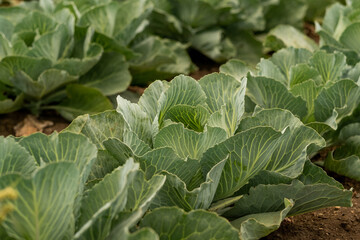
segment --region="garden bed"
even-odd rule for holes
[[[263,239],[268,240],[286,239],[287,240],[320,239],[335,240],[339,239],[346,240],[358,239],[360,235],[360,182],[332,173],[328,174],[343,184],[346,189],[353,188],[353,207],[349,208],[343,207],[332,207],[292,217],[286,218],[282,223],[279,229]],[[24,110],[5,115],[0,118],[0,136],[16,135],[18,130],[15,130],[16,126],[21,126],[28,123],[30,118],[36,118],[28,112]],[[69,122],[54,111],[45,111],[40,117],[35,119],[41,125],[46,125],[40,130],[46,134],[50,134],[55,131],[60,131],[68,126]],[[190,75],[194,78],[198,79],[207,74],[218,71],[218,65],[202,56],[195,54],[194,58],[199,68],[199,70]],[[137,87],[130,87],[129,90],[138,94],[144,90]],[[31,128],[31,119],[30,124],[26,127],[30,127],[29,131],[37,131]]]
[[[343,53],[330,44],[326,52],[319,49],[332,33],[317,26],[322,38],[320,43],[313,23],[305,23],[301,32],[299,23],[317,18],[301,16],[301,21],[293,18],[293,26],[284,26],[290,21],[278,22],[268,18],[272,15],[286,16],[288,8],[299,9],[283,0],[285,8],[276,6],[269,7],[259,6],[259,12],[263,12],[263,26],[244,30],[230,19],[246,22],[252,15],[239,19],[229,13],[229,18],[220,18],[207,28],[186,21],[170,8],[163,9],[158,6],[144,4],[142,10],[130,0],[97,6],[95,12],[101,16],[116,9],[117,16],[122,16],[126,7],[142,13],[130,21],[133,33],[125,27],[106,32],[106,26],[121,22],[104,22],[104,28],[90,29],[93,10],[85,6],[72,5],[79,10],[75,29],[72,13],[64,5],[61,13],[68,17],[68,25],[51,18],[58,8],[39,4],[45,13],[31,12],[33,20],[40,16],[58,27],[26,42],[20,24],[13,26],[14,19],[2,19],[13,30],[1,35],[10,55],[4,55],[4,63],[0,99],[5,107],[2,113],[17,111],[0,117],[0,136],[27,136],[38,131],[47,134],[62,131],[74,119],[67,131],[50,137],[40,134],[17,139],[0,137],[4,165],[11,165],[15,170],[0,166],[4,171],[2,187],[14,188],[24,197],[23,184],[33,180],[34,192],[44,189],[45,197],[19,201],[13,196],[16,206],[4,223],[6,233],[0,226],[0,239],[13,234],[9,229],[20,226],[15,232],[23,237],[23,223],[34,223],[42,212],[31,214],[38,204],[51,204],[56,211],[73,203],[73,211],[63,215],[63,225],[56,223],[54,218],[47,216],[43,222],[55,226],[53,230],[44,225],[31,227],[45,229],[50,234],[40,239],[54,239],[56,231],[62,231],[58,239],[74,234],[75,239],[93,239],[116,238],[138,234],[162,236],[175,232],[157,228],[167,224],[180,233],[176,238],[186,239],[195,233],[201,233],[196,239],[208,239],[213,236],[218,239],[257,239],[268,234],[281,225],[279,229],[263,239],[358,239],[360,235],[360,182],[328,172],[337,182],[307,159],[323,148],[314,160],[322,160],[327,169],[359,180],[356,165],[349,165],[356,160],[359,165],[360,125],[358,117],[360,99],[359,74],[360,49],[353,45],[351,31],[345,31],[337,46],[356,47]],[[51,47],[57,34],[68,36],[65,46],[71,50],[63,56],[47,56],[43,65],[37,55],[44,46]],[[39,74],[25,68],[12,76],[11,54],[22,61],[29,60],[32,66],[44,67]],[[178,16],[177,24],[185,31],[182,37],[175,31],[173,36],[168,27],[160,28],[157,24],[171,18],[170,27]],[[54,94],[50,82],[55,79],[52,74],[63,77],[56,83],[64,87],[59,94]],[[53,182],[64,188],[55,188],[60,197],[69,194],[67,202],[52,194],[53,186],[42,186]],[[109,199],[103,198],[103,192],[119,183],[124,184],[115,189]],[[136,35],[148,16],[150,20],[144,35]],[[180,75],[170,82],[153,81],[157,79],[171,79],[180,73],[190,74],[191,78]],[[7,175],[13,171],[24,174],[16,181]],[[21,45],[12,45],[13,33],[20,39]],[[353,118],[345,127],[340,123],[351,114]],[[216,6],[196,4],[197,8],[206,6],[216,14]],[[177,228],[182,218],[188,233]],[[76,233],[64,232],[65,226],[80,230]],[[90,201],[108,203],[93,208]],[[231,27],[224,27],[225,22],[240,31],[234,35]],[[128,102],[136,102],[150,83],[149,88],[136,105]],[[77,117],[86,113],[100,113],[89,117]],[[27,222],[16,218],[16,214],[26,216]],[[121,216],[126,213],[135,216],[129,220]],[[211,232],[196,228],[209,225]],[[75,70],[70,66],[79,63],[85,63]],[[21,12],[25,17],[30,10],[23,8]],[[187,220],[196,215],[196,224]],[[102,112],[117,106],[117,111]],[[18,56],[25,48],[28,55]],[[80,214],[72,216],[80,205]],[[74,200],[85,193],[81,202]],[[333,137],[334,129],[339,129],[339,134]],[[208,9],[203,18],[210,19]],[[0,204],[0,212],[8,206]],[[193,6],[184,3],[184,10]],[[270,57],[258,63],[260,57]],[[335,154],[330,155],[328,151],[336,149]],[[30,83],[23,87],[24,78]],[[93,233],[96,228],[106,230]],[[218,12],[234,8],[229,6]],[[144,217],[148,209],[154,209]],[[14,156],[25,161],[20,163]],[[296,214],[302,215],[284,218]]]
[[[287,218],[283,221],[279,229],[263,239],[266,240],[293,240],[314,239],[319,240],[323,239],[332,240],[357,240],[360,235],[360,182],[341,176],[331,173],[328,174],[343,184],[346,189],[353,188],[353,207],[349,208],[343,207],[332,207],[301,215]],[[20,111],[3,116],[0,120],[0,136],[16,135],[15,126],[24,122],[29,113],[25,111]],[[54,112],[48,111],[39,117],[38,121],[42,123],[47,122],[52,122],[52,125],[44,127],[43,132],[46,134],[50,134],[55,131],[60,131],[66,127],[69,123]],[[202,70],[193,74],[200,77],[202,73],[207,72],[207,70]]]

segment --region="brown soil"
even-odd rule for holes
[[[304,25],[304,30],[303,30],[306,35],[312,39],[317,43],[319,44],[320,38],[318,34],[317,34],[315,30],[315,26],[314,24],[309,22],[305,22]]]
[[[192,60],[198,68],[198,70],[190,74],[190,76],[197,80],[208,74],[215,72],[219,72],[219,70],[220,64],[213,61],[208,58],[195,50],[191,50],[190,48],[189,54]]]
[[[0,115],[0,136],[16,135],[15,126],[19,126],[25,122],[29,119],[30,113],[23,110],[12,113],[4,115]],[[69,123],[68,121],[64,119],[58,114],[54,111],[45,111],[39,118],[35,118],[42,123],[46,123],[41,131],[46,134],[50,134],[55,131],[60,131],[67,127]]]

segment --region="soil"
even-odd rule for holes
[[[200,53],[198,51],[190,49],[189,52],[189,54],[193,62],[198,68],[198,70],[190,74],[190,76],[197,80],[208,74],[215,72],[219,72],[219,68],[221,64],[218,63],[213,61]]]
[[[54,111],[47,111],[43,112],[41,116],[37,118],[33,116],[28,112],[23,110],[4,115],[0,115],[0,136],[17,135],[25,135],[16,133],[23,132],[32,133],[38,131],[40,131],[46,134],[50,134],[56,131],[61,131],[69,125],[69,122],[61,117],[61,116]],[[29,122],[33,122],[32,119],[36,120],[34,125],[29,125]]]
[[[317,43],[319,44],[320,38],[318,34],[317,34],[315,30],[315,26],[314,24],[309,22],[305,22],[304,25],[304,30],[303,30],[306,35],[312,39]]]

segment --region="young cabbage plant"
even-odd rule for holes
[[[360,101],[360,89],[358,81],[359,73],[358,66],[352,68],[346,64],[346,59],[345,55],[339,52],[333,53],[327,53],[324,51],[317,51],[312,53],[305,49],[286,48],[276,52],[270,59],[262,59],[257,68],[247,75],[248,80],[247,89],[248,102],[247,104],[249,112],[257,112],[263,109],[279,108],[288,110],[301,119],[303,123],[315,129],[322,135],[336,130],[340,121],[346,117],[351,115],[357,107]],[[243,76],[246,72],[247,67],[234,59],[221,67],[221,71],[238,77]],[[235,68],[239,66],[242,68]]]
[[[348,64],[354,65],[358,63],[360,59],[360,45],[358,41],[359,37],[358,33],[360,28],[359,14],[359,10],[360,6],[359,1],[346,1],[347,5],[345,6],[337,2],[327,9],[325,16],[321,25],[318,23],[316,23],[316,30],[320,37],[320,45],[325,49],[329,51],[334,51],[334,50],[343,52],[347,56],[347,60]]]
[[[92,89],[84,85],[77,85],[80,77],[96,66],[103,55],[103,46],[89,41],[93,31],[89,28],[81,31],[75,27],[75,17],[69,9],[61,9],[50,14],[40,10],[28,9],[26,6],[0,9],[0,39],[1,43],[0,60],[0,113],[7,113],[25,106],[38,113],[44,105],[48,108],[56,108],[63,105],[62,113],[65,117],[71,115],[70,119],[87,112],[94,113],[108,109],[112,107],[108,99],[96,89]],[[69,100],[73,97],[73,92],[76,92],[78,106],[71,104]],[[90,106],[98,101],[98,107]],[[60,104],[54,107],[48,105]]]
[[[0,113],[12,112],[22,107],[26,107],[37,113],[44,109],[55,109],[64,117],[70,120],[82,114],[99,112],[113,108],[106,96],[114,95],[126,90],[133,78],[135,84],[146,84],[158,78],[163,79],[170,78],[180,73],[188,73],[195,69],[183,45],[174,41],[162,39],[148,34],[144,29],[148,23],[147,19],[152,10],[152,4],[149,0],[105,1],[44,1],[24,3],[18,7],[0,8]]]
[[[278,228],[281,222],[286,216],[299,214],[321,208],[335,205],[350,206],[352,193],[342,187],[340,183],[327,176],[325,172],[308,161],[308,155],[325,146],[325,140],[312,128],[305,125],[290,111],[282,109],[260,109],[251,116],[245,117],[245,91],[247,78],[238,79],[222,73],[216,73],[205,76],[198,81],[182,75],[174,78],[171,82],[157,81],[150,85],[137,103],[131,103],[119,96],[117,111],[110,111],[95,115],[83,115],[74,120],[65,131],[85,135],[96,145],[99,153],[93,168],[99,176],[103,176],[118,166],[124,164],[128,158],[132,158],[139,163],[147,179],[159,174],[167,177],[164,184],[152,201],[150,209],[159,214],[167,210],[156,210],[163,207],[177,207],[190,212],[200,209],[212,211],[226,217],[239,232],[243,239],[257,239],[268,234]],[[168,225],[182,215],[181,211],[169,210],[174,211]],[[269,206],[263,204],[261,199],[266,199],[271,196],[275,196]],[[247,209],[237,207],[256,202],[256,207]],[[145,216],[144,221],[155,230],[161,225],[157,223],[150,224]],[[182,219],[188,219],[185,214]]]
[[[187,44],[213,60],[219,62],[223,62],[235,56],[240,56],[253,63],[257,62],[262,54],[262,47],[260,42],[254,38],[252,31],[258,30],[264,30],[266,25],[265,14],[270,5],[274,5],[274,1],[243,1],[208,1],[204,0],[188,1],[190,0],[182,1],[178,0],[174,1],[164,0],[166,1],[152,0],[154,4],[154,10],[150,17],[150,30],[159,36],[172,39]]]
[[[135,84],[145,85],[157,79],[169,79],[181,73],[187,74],[195,69],[186,51],[186,46],[171,40],[167,40],[151,35],[146,29],[149,23],[149,16],[153,9],[153,3],[149,0],[106,1],[69,1],[62,4],[68,4],[73,3],[79,11],[79,17],[77,22],[79,26],[92,26],[95,30],[94,41],[102,45],[106,51],[112,51],[119,52],[125,55],[130,65],[130,70]],[[114,84],[109,82],[108,87],[108,91],[114,91]],[[111,69],[117,68],[115,63]],[[83,80],[88,81],[86,75]],[[102,83],[97,86],[101,88]],[[111,92],[113,94],[118,92]]]

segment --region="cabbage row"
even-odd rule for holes
[[[262,44],[253,33],[266,31],[281,23],[288,23],[300,28],[303,18],[312,19],[321,14],[325,7],[335,0],[320,1],[300,0],[293,1],[277,0],[256,1],[246,0],[211,1],[207,0],[186,1],[172,0],[128,0],[124,1],[106,0],[82,0],[78,1],[66,0],[42,0],[26,2],[16,7],[0,7],[0,114],[12,112],[24,107],[37,114],[46,109],[54,109],[69,121],[84,113],[96,113],[113,108],[112,104],[106,97],[125,91],[130,84],[145,85],[157,79],[169,79],[181,73],[188,74],[196,69],[186,50],[191,47],[217,62],[223,62],[236,56],[255,65],[263,54]],[[315,5],[319,12],[311,12]]]
[[[226,26],[235,25],[250,37],[256,21],[264,22],[256,30],[263,31],[275,26],[266,17],[267,11],[280,11],[279,7],[307,1],[266,1],[262,4],[251,1],[165,1],[83,1],[42,1],[0,11],[0,51],[0,90],[3,94],[0,105],[13,110],[26,104],[35,111],[44,108],[55,109],[69,119],[75,118],[64,131],[49,136],[39,133],[20,138],[0,137],[0,239],[95,239],[258,239],[276,230],[284,218],[332,206],[351,206],[352,191],[346,189],[310,160],[320,150],[329,146],[337,145],[322,162],[325,168],[360,181],[360,108],[360,69],[354,35],[350,35],[353,45],[345,41],[357,23],[358,1],[349,1],[347,7],[336,3],[327,11],[322,27],[317,27],[321,36],[320,47],[290,26],[281,25],[270,31],[264,43],[268,48],[279,50],[267,59],[262,59],[256,66],[239,60],[231,60],[220,67],[220,73],[209,74],[198,81],[185,75],[178,75],[171,81],[154,81],[135,104],[118,95],[116,109],[96,114],[85,114],[112,108],[107,96],[125,90],[132,79],[141,81],[140,76],[161,78],[173,76],[180,72],[168,66],[172,54],[183,57],[181,62],[173,62],[173,67],[193,67],[185,50],[189,45],[219,62],[239,54],[232,50],[235,41],[229,37]],[[304,8],[301,18],[314,14]],[[217,42],[209,43],[217,33]],[[166,25],[156,25],[165,21]]]

